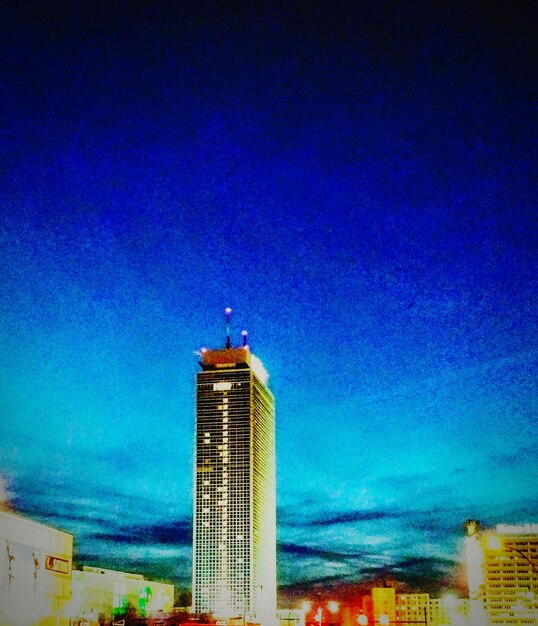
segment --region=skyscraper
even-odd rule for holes
[[[229,328],[229,309],[227,309],[228,329],[225,349],[200,350],[202,372],[197,373],[194,480],[193,587],[193,610],[198,613],[209,612],[220,618],[239,616],[246,621],[260,622],[265,626],[273,625],[276,620],[276,514],[274,398],[267,385],[268,375],[261,361],[250,352],[245,331],[241,347],[231,347]]]

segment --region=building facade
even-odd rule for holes
[[[428,626],[471,626],[469,615],[469,600],[466,598],[460,598],[449,594],[441,598],[430,598],[429,603],[429,607]]]
[[[277,622],[278,626],[305,626],[306,622],[305,611],[301,609],[278,609],[277,612]]]
[[[274,398],[267,385],[268,376],[260,360],[251,353],[245,338],[243,347],[231,348],[228,340],[226,348],[221,350],[202,350],[200,363],[202,371],[198,373],[196,383],[196,413],[194,466],[193,607],[194,613],[211,613],[218,618],[242,617],[245,622],[261,623],[265,626],[276,625],[276,525],[275,426]]]
[[[394,588],[390,587],[375,587],[371,589],[373,620],[383,625],[396,621],[396,593]]]
[[[482,530],[476,520],[467,520],[466,525],[466,535],[465,544],[470,605],[470,619],[472,626],[538,626],[538,524],[510,525],[498,524],[495,529]]]
[[[73,623],[108,623],[118,615],[122,615],[130,609],[139,617],[148,618],[168,615],[173,612],[174,588],[172,584],[150,581],[146,579],[141,575],[94,567],[84,566],[82,570],[73,570],[72,581],[72,597],[68,607]]]
[[[73,538],[70,534],[11,513],[0,511],[0,626],[68,626],[69,618],[66,614],[67,605],[70,599]]]
[[[396,594],[396,621],[403,623],[423,623],[431,626],[430,613],[430,597],[428,593],[408,593],[406,594]]]

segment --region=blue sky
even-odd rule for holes
[[[224,306],[232,306],[235,338],[247,327],[253,349],[269,370],[277,404],[279,584],[299,589],[352,583],[390,576],[417,588],[449,586],[458,582],[463,520],[472,516],[486,523],[538,521],[536,258],[536,69],[532,64],[532,9],[525,3],[494,7],[364,2],[351,7],[241,7],[113,4],[5,7],[1,167],[2,184],[0,330],[0,471],[5,499],[13,509],[75,533],[78,562],[137,571],[189,585],[194,380],[197,348],[224,344]]]

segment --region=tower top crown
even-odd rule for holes
[[[227,306],[225,310],[226,322],[226,343],[224,348],[220,349],[214,349],[202,348],[196,352],[200,357],[200,364],[203,370],[211,370],[231,368],[250,368],[265,385],[269,377],[267,372],[261,361],[250,351],[250,347],[248,343],[248,333],[245,329],[241,331],[241,345],[236,347],[232,347],[230,329],[230,321],[232,309]]]

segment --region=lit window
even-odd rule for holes
[[[222,391],[229,390],[233,387],[231,382],[219,382],[213,384],[213,390],[216,391]]]
[[[223,410],[223,415],[224,417],[228,416],[228,412],[226,409],[224,412]]]

